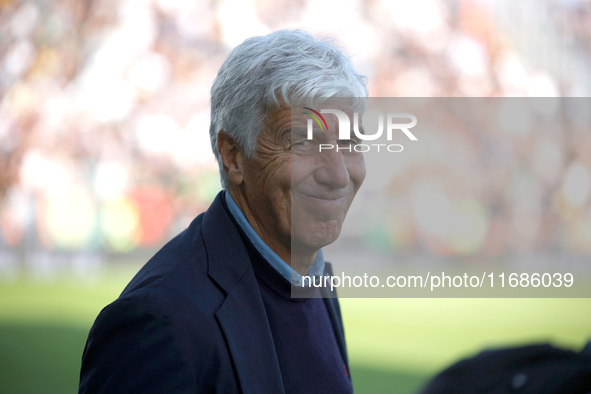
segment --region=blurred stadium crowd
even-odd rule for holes
[[[371,97],[537,97],[588,96],[591,91],[591,2],[583,0],[553,1],[417,0],[410,2],[379,0],[314,1],[232,0],[0,0],[0,269],[7,273],[23,261],[47,260],[49,252],[69,252],[94,256],[157,248],[208,206],[220,185],[209,141],[209,88],[227,52],[245,38],[283,28],[305,28],[317,36],[332,35],[342,41],[359,69],[369,76]],[[447,166],[441,177],[430,169],[406,165],[392,182],[396,189],[411,194],[414,205],[451,204],[443,198],[447,175],[472,192],[470,204],[455,209],[457,220],[476,221],[482,237],[468,246],[454,247],[454,239],[443,236],[431,250],[453,255],[504,253],[509,244],[556,247],[574,253],[591,253],[591,135],[588,122],[573,132],[517,135],[493,145],[475,131],[441,139],[441,144],[458,143],[468,160],[441,160],[437,166]],[[398,248],[408,252],[423,248],[427,238],[450,232],[403,204],[393,204],[387,235]],[[487,179],[496,180],[486,188],[473,188],[474,175],[462,177],[466,164],[484,166]],[[485,153],[492,146],[502,150],[498,155]],[[435,201],[422,199],[423,194],[442,197]],[[530,240],[516,243],[515,233]]]

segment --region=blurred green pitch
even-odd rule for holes
[[[591,335],[591,299],[342,299],[341,303],[348,345],[352,375],[357,393],[413,393],[430,376],[461,357],[469,356],[487,347],[517,345],[536,342],[547,342],[573,349],[581,348]],[[0,284],[0,393],[73,393],[77,391],[78,377],[81,355],[89,328],[101,308],[114,299],[137,270],[138,266],[131,265],[108,269],[91,281],[61,279],[51,283],[28,280]]]

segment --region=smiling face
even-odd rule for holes
[[[302,261],[291,267],[303,274],[319,249],[335,241],[339,235],[348,209],[365,176],[365,167],[362,154],[354,152],[329,150],[318,151],[318,144],[322,143],[343,146],[351,141],[338,141],[338,121],[334,115],[325,116],[329,131],[315,132],[314,141],[307,141],[305,131],[308,117],[304,115],[292,117],[292,108],[282,108],[270,112],[266,119],[266,126],[257,141],[257,155],[252,160],[241,154],[237,161],[241,167],[240,178],[229,176],[232,183],[230,190],[234,198],[257,233],[282,259],[291,264],[293,256]],[[300,270],[295,265],[305,267]]]

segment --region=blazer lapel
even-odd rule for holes
[[[331,291],[329,287],[321,287],[321,291],[330,317],[340,351],[348,371],[350,370],[348,363],[348,359],[344,334],[344,329],[338,301],[336,291]],[[325,269],[324,276],[333,276],[331,264],[327,262],[325,265]]]
[[[239,233],[222,202],[223,191],[216,198],[204,216],[203,236],[208,258],[208,274],[226,294],[226,298],[215,314],[225,336],[236,370],[240,384],[244,393],[258,393],[263,392],[284,393],[283,383],[270,328],[265,309],[247,251]]]
[[[216,316],[222,328],[232,355],[241,386],[245,393],[284,393],[283,383],[274,345],[266,314],[259,294],[252,291],[245,285],[237,286],[228,296],[221,307],[217,312]],[[255,302],[260,304],[255,306]]]

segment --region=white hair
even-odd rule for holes
[[[213,151],[219,165],[222,187],[227,188],[229,184],[217,146],[217,138],[220,130],[227,132],[242,148],[247,156],[253,159],[256,155],[256,141],[264,127],[264,120],[268,112],[283,105],[291,107],[308,101],[312,98],[351,97],[367,97],[366,77],[357,73],[349,59],[341,49],[329,41],[316,39],[306,32],[299,30],[281,30],[265,36],[249,38],[231,51],[221,67],[211,89],[211,113],[210,136]]]

